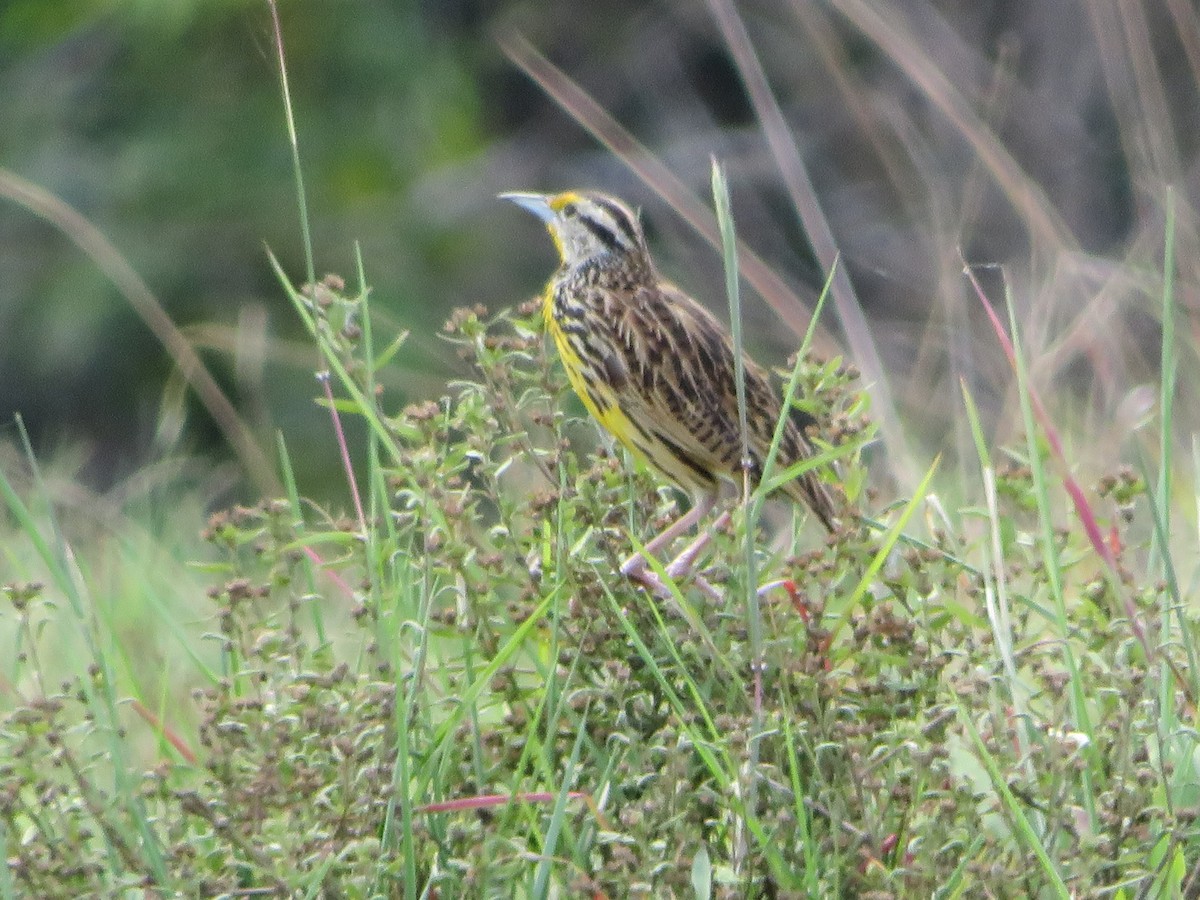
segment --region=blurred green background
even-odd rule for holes
[[[280,9],[317,263],[353,282],[354,244],[362,248],[382,345],[400,328],[414,333],[388,373],[384,409],[440,395],[446,379],[466,374],[435,334],[453,307],[479,302],[497,310],[529,298],[554,266],[552,249],[535,222],[494,198],[502,190],[600,186],[643,207],[662,269],[718,311],[724,304],[718,255],[504,56],[495,35],[517,31],[572,76],[703,198],[714,153],[728,165],[739,232],[802,297],[811,299],[823,280],[708,5],[704,3],[358,2],[285,0]],[[1145,3],[1140,14],[1171,132],[1152,145],[1162,122],[1136,107],[1136,34],[1103,3],[914,3],[887,6],[1015,160],[1070,236],[1051,260],[1032,237],[1028,217],[1005,199],[957,122],[859,27],[867,13],[853,3],[797,3],[738,4],[841,248],[897,394],[914,427],[936,446],[961,373],[986,397],[1006,365],[991,339],[982,353],[968,342],[977,315],[962,315],[958,247],[972,260],[1007,263],[1043,347],[1104,283],[1106,260],[1120,261],[1163,226],[1158,178],[1178,185],[1185,203],[1195,195],[1200,112],[1191,40],[1176,4]],[[0,9],[0,165],[58,195],[92,221],[126,257],[198,349],[265,444],[281,428],[307,491],[321,494],[338,465],[327,415],[314,405],[316,359],[267,263],[268,246],[298,283],[305,266],[268,6],[247,0],[6,0]],[[110,282],[64,235],[8,199],[0,201],[0,441],[13,437],[13,412],[21,412],[41,454],[71,448],[88,480],[109,484],[165,451],[229,458],[214,426],[191,398],[182,429],[163,428],[164,411],[180,395],[172,361]],[[1112,407],[1152,363],[1157,324],[1134,305],[1117,317],[1123,351],[1107,361]],[[765,363],[780,364],[798,342],[761,301],[746,302],[752,346]],[[1086,341],[1054,363],[1061,372],[1096,364],[1097,346]],[[1181,299],[1194,300],[1185,270]]]

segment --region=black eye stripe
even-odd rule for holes
[[[597,206],[606,211],[625,237],[628,246],[637,246],[637,236],[635,224],[630,221],[630,213],[606,198],[598,197],[593,199]]]
[[[605,248],[610,251],[614,251],[619,248],[620,243],[612,231],[593,218],[585,215],[580,218],[580,221]]]

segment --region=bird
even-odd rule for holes
[[[621,200],[601,192],[574,190],[551,194],[511,192],[498,195],[538,217],[548,229],[561,263],[543,289],[542,315],[572,387],[591,416],[636,457],[692,496],[692,507],[622,563],[621,573],[666,597],[666,588],[648,567],[647,560],[704,519],[716,506],[722,481],[741,484],[747,471],[756,485],[783,411],[782,398],[764,369],[743,353],[749,459],[744,458],[735,379],[735,351],[727,328],[700,303],[660,275],[652,259],[639,215]],[[829,532],[839,527],[838,508],[832,489],[811,469],[780,488],[792,499],[806,505]],[[792,405],[788,410],[775,462],[784,469],[815,454],[808,430],[818,424],[810,414]],[[687,573],[712,532],[728,518],[728,511],[664,568],[672,579]]]

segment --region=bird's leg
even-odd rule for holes
[[[697,524],[716,507],[717,494],[704,494],[697,497],[691,509],[673,522],[646,544],[641,552],[632,554],[620,567],[621,573],[664,599],[672,599],[672,592],[654,572],[649,569],[647,556],[652,556]],[[690,574],[697,558],[712,540],[713,536],[731,521],[731,510],[725,510],[663,568],[670,581],[676,581]],[[756,591],[760,597],[782,587],[787,593],[793,605],[805,621],[809,621],[809,611],[795,584],[789,579],[777,579],[761,585]],[[720,600],[724,594],[698,574],[692,581],[711,600]]]
[[[695,562],[696,558],[711,541],[714,534],[724,528],[729,522],[731,518],[731,512],[726,510],[708,527],[706,528],[665,567],[665,571],[672,579],[676,579],[690,572]]]
[[[642,552],[631,555],[621,566],[622,574],[664,599],[670,600],[673,595],[669,588],[648,566],[647,555],[656,555],[658,551],[702,520],[716,506],[717,496],[705,494],[697,498],[690,511],[677,519],[645,545]],[[721,514],[663,568],[670,581],[676,581],[690,574],[697,558],[711,541],[714,535],[731,521],[731,510],[726,510]],[[807,623],[811,614],[795,583],[789,579],[777,579],[761,585],[756,591],[760,597],[780,588],[785,590],[797,611]],[[702,577],[697,574],[693,579],[694,585],[711,600],[720,600],[725,595]]]
[[[648,570],[647,555],[654,555],[681,534],[689,530],[707,515],[715,506],[717,498],[715,494],[704,494],[696,499],[692,509],[672,523],[647,543],[641,552],[635,553],[625,560],[620,569],[621,573],[665,598],[669,598],[672,594],[654,573]],[[695,558],[711,538],[711,528],[702,534],[668,565],[667,572],[673,579],[689,570]],[[716,596],[716,590],[701,579],[697,579],[699,587],[711,596]]]
[[[708,527],[704,530],[665,567],[666,574],[673,580],[677,580],[690,572],[698,555],[711,542],[713,535],[727,526],[732,516],[731,511],[726,510]],[[793,604],[807,623],[809,619],[809,612],[794,582],[789,579],[778,579],[763,584],[756,591],[761,598],[775,589],[784,588]],[[696,576],[693,582],[711,599],[720,599],[723,595],[701,576]]]

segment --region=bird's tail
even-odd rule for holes
[[[816,470],[805,472],[782,487],[783,491],[796,501],[806,504],[830,533],[836,531],[841,522],[843,510],[836,491],[823,481]]]
[[[840,492],[823,480],[818,469],[812,469],[787,482],[781,489],[795,501],[807,505],[830,533],[836,531],[844,514],[844,499]],[[784,433],[779,456],[781,468],[812,457],[816,451],[805,432],[818,424],[811,415],[797,407],[789,409],[789,421]]]

